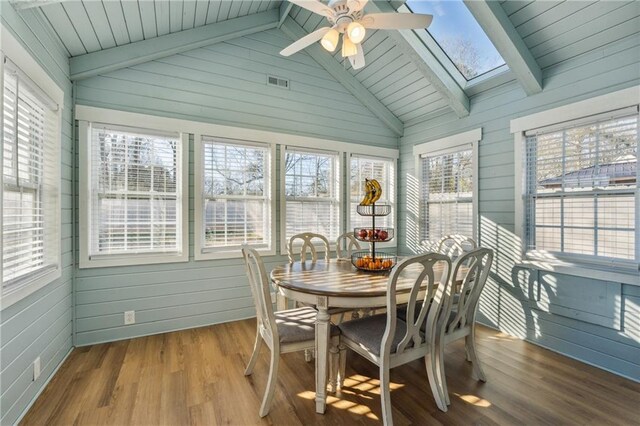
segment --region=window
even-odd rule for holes
[[[248,244],[261,251],[272,254],[273,244],[274,224],[272,216],[272,187],[271,183],[272,157],[271,145],[215,138],[203,136],[200,144],[196,145],[196,160],[198,164],[196,186],[197,224],[196,259],[218,258],[239,255],[241,244]]]
[[[477,204],[477,144],[481,137],[481,128],[471,131],[430,142],[414,147],[414,153],[417,157],[420,183],[420,242],[428,244],[436,242],[446,235],[460,234],[476,240]]]
[[[290,237],[300,232],[312,232],[322,234],[331,241],[335,241],[340,234],[341,229],[340,176],[339,155],[335,152],[314,151],[298,148],[286,147],[281,166],[284,184],[284,216],[281,221],[284,233],[281,243],[284,248]]]
[[[185,143],[178,133],[150,130],[119,125],[84,122],[80,134],[89,140],[81,140],[82,164],[89,169],[83,171],[88,194],[82,191],[87,198],[80,202],[85,208],[83,244],[81,267],[153,263],[187,260],[188,252],[183,221],[187,193],[183,176],[184,172]]]
[[[381,184],[382,190],[382,195],[378,203],[392,204],[392,213],[388,216],[376,218],[376,227],[394,227],[395,203],[395,160],[389,159],[372,157],[361,155],[352,154],[350,160],[350,185],[349,190],[350,198],[349,213],[350,221],[348,229],[350,232],[354,228],[371,227],[371,218],[361,216],[357,213],[356,209],[364,196],[365,190],[364,185],[365,179],[376,179]]]
[[[2,177],[2,289],[5,297],[11,295],[10,299],[3,298],[3,307],[18,300],[60,276],[60,153],[61,149],[60,114],[61,91],[38,66],[18,56],[17,60],[29,66],[27,71],[40,79],[40,84],[36,83],[6,56],[2,68],[3,78],[2,93],[3,97],[2,112],[3,148]],[[60,97],[57,101],[49,96],[49,92]]]
[[[462,0],[456,0],[433,2],[417,0],[408,0],[406,4],[410,12],[429,14],[433,15],[433,20],[427,31],[467,81],[471,80],[505,65],[505,62],[485,33]]]
[[[636,208],[638,201],[637,163],[638,153],[638,116],[637,107],[624,110],[526,132],[525,149],[525,188],[524,227],[527,251],[533,254],[551,253],[555,256],[587,260],[591,258],[616,261],[638,262],[638,231],[636,227]]]

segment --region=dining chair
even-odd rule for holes
[[[390,394],[390,369],[424,357],[429,383],[437,406],[443,411],[447,411],[447,406],[437,381],[438,367],[436,363],[436,344],[438,319],[442,309],[447,300],[449,289],[451,262],[447,256],[436,253],[428,253],[408,258],[397,265],[392,272],[388,280],[386,313],[345,322],[338,326],[342,333],[340,340],[342,344],[378,366],[380,373],[380,389],[383,421],[385,425],[392,425],[392,416]],[[409,288],[408,313],[407,318],[416,318],[411,321],[403,321],[397,317],[397,304],[396,300],[399,281],[402,287]],[[412,279],[402,273],[408,268],[416,268],[417,277]],[[440,263],[443,269],[441,279],[437,280],[434,271],[434,266]]]
[[[311,350],[315,348],[315,324],[317,311],[310,307],[306,307],[274,312],[271,296],[271,285],[262,260],[258,252],[254,249],[243,246],[242,252],[253,298],[256,307],[257,329],[253,352],[244,373],[247,376],[252,374],[264,340],[271,352],[269,377],[259,413],[262,418],[268,414],[273,399],[277,377],[280,354],[305,350]],[[339,351],[339,329],[332,325],[331,332],[332,340],[329,361],[329,372],[340,371],[340,382],[334,374],[329,381],[333,388],[344,379],[344,370],[338,367],[345,363],[338,358],[346,356],[346,351]]]
[[[447,344],[459,339],[465,338],[465,350],[467,359],[472,363],[474,377],[483,382],[487,380],[482,368],[478,356],[475,340],[475,333],[476,315],[482,290],[486,283],[492,264],[494,255],[492,249],[480,248],[464,254],[455,261],[451,277],[457,277],[461,269],[466,271],[460,287],[460,291],[456,294],[457,304],[454,304],[454,297],[448,297],[439,322],[437,362],[438,366],[438,378],[446,404],[450,406],[450,401],[446,381],[444,361],[444,348]]]
[[[346,232],[339,236],[336,241],[336,246],[337,258],[340,260],[351,260],[352,253],[356,250],[361,250],[362,248],[359,242],[355,237],[354,232]]]
[[[288,258],[290,263],[295,262],[294,251],[294,247],[298,240],[303,240],[299,250],[300,260],[302,262],[306,261],[307,251],[309,251],[311,255],[311,260],[315,263],[318,259],[318,254],[316,246],[313,242],[313,240],[319,240],[323,247],[325,255],[324,260],[329,262],[330,256],[330,247],[329,242],[325,236],[315,233],[301,233],[294,235],[289,239],[288,246]]]
[[[472,239],[463,235],[456,234],[454,235],[446,235],[439,240],[437,244],[437,252],[448,256],[454,259],[463,254],[477,248],[478,246],[476,242]]]

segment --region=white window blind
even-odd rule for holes
[[[3,210],[2,239],[3,288],[27,282],[36,276],[58,267],[60,245],[59,202],[59,158],[60,142],[57,106],[11,62],[7,61],[4,70],[3,93],[3,156],[2,171],[3,175],[2,202]]]
[[[533,251],[552,252],[566,257],[630,261],[637,263],[639,256],[637,220],[638,191],[637,171],[638,143],[638,113],[635,106],[631,111],[627,110],[573,123],[526,133],[526,160],[525,231],[527,249]]]
[[[285,226],[286,240],[297,233],[306,232],[312,232],[322,234],[331,241],[335,241],[339,235],[340,231],[340,173],[338,153],[304,150],[286,146],[285,163],[282,167],[285,177],[286,221]]]
[[[147,253],[179,253],[182,249],[182,141],[178,134],[163,133],[147,130],[92,123],[91,134],[90,174],[91,178],[90,213],[89,225],[90,231],[89,256]]]
[[[363,199],[365,192],[365,179],[377,179],[382,188],[382,195],[378,203],[388,204],[392,204],[392,211],[390,215],[378,218],[376,218],[376,226],[385,227],[393,227],[394,221],[395,208],[394,204],[395,198],[395,173],[393,160],[352,154],[350,161],[350,189],[349,187],[350,201],[349,211],[350,219],[350,228],[371,227],[371,218],[359,215],[356,210],[358,205]]]
[[[205,136],[202,140],[202,159],[203,181],[202,196],[203,222],[201,230],[203,234],[201,251],[228,250],[239,247],[243,244],[249,244],[257,248],[270,248],[272,227],[271,221],[270,166],[270,151],[269,146],[217,139]]]
[[[422,206],[422,241],[436,241],[445,235],[458,234],[474,238],[473,227],[473,151],[471,147],[461,147],[461,149],[438,154],[426,154],[421,157]]]

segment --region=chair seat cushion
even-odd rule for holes
[[[275,312],[274,314],[278,330],[280,343],[294,343],[306,341],[315,341],[315,324],[317,311],[309,306],[299,308]],[[331,336],[339,334],[338,328],[332,324],[331,327]]]
[[[405,304],[397,307],[397,317],[402,320],[406,322],[407,320],[407,314],[408,309],[407,304]],[[420,303],[416,303],[416,305],[414,309],[414,322],[418,316],[420,312]]]
[[[386,329],[387,317],[386,313],[344,322],[338,326],[343,336],[357,343],[363,348],[374,355],[379,356],[383,337]],[[396,328],[390,351],[392,353],[396,353],[398,345],[405,336],[407,329],[407,324],[399,318],[396,323]],[[406,347],[414,346],[412,340]]]

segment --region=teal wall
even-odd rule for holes
[[[72,347],[72,278],[73,274],[72,257],[72,202],[71,187],[72,165],[72,102],[67,53],[48,32],[36,15],[29,11],[17,14],[7,2],[0,2],[2,23],[23,45],[65,92],[62,130],[62,170],[61,177],[62,199],[62,277],[0,312],[0,424],[7,425],[14,423],[40,391]],[[42,373],[38,380],[32,382],[33,372],[32,364],[37,356],[41,357]]]
[[[417,195],[412,146],[482,126],[483,137],[479,145],[479,231],[481,244],[493,248],[496,252],[494,272],[486,289],[481,307],[483,322],[511,334],[636,380],[640,380],[640,287],[592,280],[564,275],[545,274],[514,269],[520,242],[514,234],[514,139],[509,129],[511,119],[640,84],[640,36],[636,29],[633,35],[618,39],[614,37],[605,45],[543,68],[544,92],[527,97],[516,81],[471,97],[471,114],[461,120],[451,113],[407,125],[400,144],[401,158],[399,165],[399,243],[403,252],[410,253],[419,250],[417,239]],[[546,309],[536,302],[539,290],[552,296],[552,306]],[[614,326],[617,317],[621,321],[618,331]]]
[[[379,146],[397,148],[397,139],[375,116],[307,55],[301,54],[285,58],[277,53],[291,42],[280,30],[270,30],[81,81],[77,85],[77,104],[249,128]],[[241,259],[194,262],[193,257],[193,141],[191,141],[190,170],[190,261],[185,263],[89,269],[78,269],[76,283],[76,345],[83,345],[227,321],[254,316],[255,312]],[[266,85],[266,74],[290,79],[290,91]],[[123,313],[127,310],[136,310],[136,325],[123,326]],[[267,269],[287,261],[283,255],[265,258]],[[275,233],[279,238],[279,222]]]

